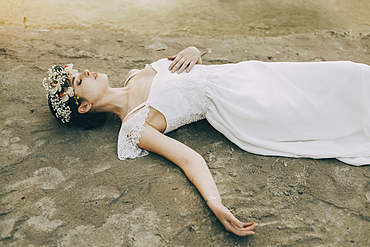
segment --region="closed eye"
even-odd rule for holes
[[[79,85],[82,83],[82,79],[79,79],[77,83]]]

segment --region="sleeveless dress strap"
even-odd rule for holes
[[[140,108],[144,106],[147,102],[146,100],[145,102],[144,102],[137,106],[128,113],[125,117],[122,122],[124,122],[127,118],[127,117]]]
[[[124,85],[125,87],[127,83],[133,76],[134,76],[142,71],[143,70],[139,70],[137,71],[132,74],[125,80]]]

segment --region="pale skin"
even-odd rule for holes
[[[143,149],[156,153],[166,158],[178,166],[183,170],[187,177],[196,187],[204,199],[210,196],[217,198],[206,202],[209,207],[227,230],[239,236],[255,235],[254,229],[258,226],[255,222],[249,223],[245,223],[238,220],[222,203],[220,194],[205,161],[201,155],[185,145],[163,134],[166,128],[166,121],[163,115],[151,107],[145,125],[145,130],[141,132],[141,137],[138,146]],[[126,121],[136,113],[125,116],[138,105],[147,100],[153,79],[157,72],[150,66],[146,66],[146,68],[131,78],[125,87],[121,88],[112,88],[108,86],[108,79],[106,75],[87,71],[74,75],[71,84],[81,99],[81,104],[78,109],[79,113],[94,112],[111,112],[117,114],[122,120]],[[189,72],[195,64],[201,64],[202,60],[198,49],[194,47],[189,47],[173,56],[167,58],[173,61],[168,69],[173,73]],[[127,78],[138,70],[133,70],[128,73]]]

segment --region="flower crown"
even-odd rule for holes
[[[70,106],[66,103],[72,96],[75,100],[77,106],[79,97],[78,97],[76,92],[74,92],[73,88],[69,86],[67,80],[71,77],[73,73],[77,73],[78,71],[73,69],[73,64],[69,64],[64,67],[58,65],[54,65],[53,67],[48,70],[48,77],[43,79],[43,85],[45,89],[49,92],[46,97],[50,100],[53,109],[56,117],[62,121],[62,123],[66,123],[70,121],[70,116],[72,112]]]

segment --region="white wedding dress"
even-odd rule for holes
[[[186,124],[205,118],[217,130],[242,149],[252,153],[274,156],[322,158],[336,158],[348,164],[357,165],[370,164],[370,66],[349,62],[271,62],[247,61],[236,64],[214,65],[195,65],[190,73],[172,74],[168,69],[171,62],[164,58],[150,65],[157,73],[153,81],[148,100],[133,110],[130,114],[138,109],[134,116],[122,124],[118,140],[118,159],[134,158],[146,155],[147,151],[141,149],[137,146],[150,106],[163,114],[167,122],[166,133]]]

